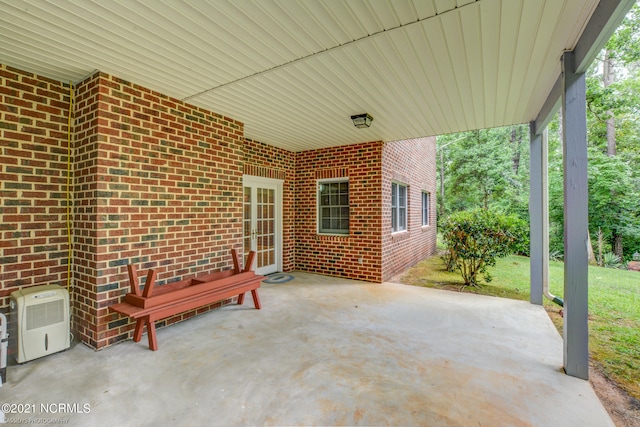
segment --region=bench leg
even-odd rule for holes
[[[149,347],[152,351],[156,351],[158,348],[157,340],[156,336],[155,321],[147,319],[146,322],[148,339]]]
[[[244,301],[245,293],[242,293],[238,295],[238,300],[237,304],[240,305],[242,305]]]
[[[255,289],[251,291],[254,303],[255,308],[257,309],[261,309],[261,305],[257,290],[258,289]]]
[[[140,318],[136,320],[136,324],[133,337],[133,341],[138,343],[141,339],[143,331],[144,323],[144,319]]]

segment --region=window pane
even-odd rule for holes
[[[392,207],[396,207],[397,205],[397,184],[392,184]]]
[[[319,216],[319,232],[324,233],[329,233],[348,234],[349,230],[348,222],[349,218],[349,185],[348,181],[341,180],[334,182],[326,182],[319,184],[319,204],[318,208]]]
[[[392,189],[391,212],[392,232],[403,231],[407,230],[407,214],[408,210],[407,208],[408,202],[407,191],[407,187],[401,184],[392,183]]]
[[[429,224],[429,193],[422,193],[422,225],[425,226]]]
[[[392,231],[398,231],[397,226],[397,208],[392,208]]]

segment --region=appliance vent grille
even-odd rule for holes
[[[26,329],[29,330],[35,329],[62,322],[65,320],[64,300],[60,299],[59,300],[28,306],[26,308]]]

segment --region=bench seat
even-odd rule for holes
[[[235,269],[229,270],[157,287],[153,286],[152,282],[155,277],[155,272],[150,269],[144,292],[140,290],[135,267],[129,265],[129,273],[132,291],[125,295],[124,301],[108,307],[110,311],[124,315],[136,320],[133,341],[139,342],[146,324],[149,348],[155,352],[158,348],[155,326],[156,321],[237,296],[239,304],[243,304],[245,292],[251,291],[255,308],[260,309],[261,305],[257,291],[264,277],[256,274],[247,268],[241,272],[237,271],[237,254],[233,251]],[[254,255],[252,251],[246,264],[250,266]]]

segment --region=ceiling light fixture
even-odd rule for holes
[[[366,113],[362,113],[364,114],[353,115],[351,116],[354,126],[361,129],[370,127],[373,117]]]

